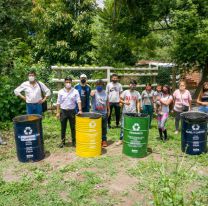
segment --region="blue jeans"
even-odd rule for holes
[[[42,104],[34,103],[27,103],[26,106],[27,114],[37,114],[42,115]]]
[[[153,106],[151,105],[143,105],[143,112],[144,114],[148,114],[150,117],[150,129],[151,127],[151,123],[154,111]]]
[[[199,106],[198,111],[206,113],[208,113],[208,106]]]

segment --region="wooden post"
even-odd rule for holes
[[[176,87],[176,66],[172,67],[172,91],[175,91]]]
[[[110,79],[111,67],[107,67],[107,77],[108,83],[110,83]]]
[[[58,79],[61,79],[62,77],[62,71],[61,70],[57,70],[57,75]],[[62,83],[60,82],[58,82],[57,85],[58,90],[60,90],[62,87]]]

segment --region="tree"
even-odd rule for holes
[[[91,60],[87,53],[89,51],[92,49],[91,40],[92,35],[90,30],[90,26],[92,23],[92,19],[96,10],[96,5],[94,0],[88,0],[84,1],[78,0],[68,1],[52,0],[48,1],[40,0],[36,0],[32,12],[32,17],[34,25],[34,29],[33,34],[31,37],[32,43],[34,46],[34,57],[36,61],[42,60],[46,62],[50,65],[59,63],[72,65],[73,64],[90,64]]]
[[[177,1],[177,9],[171,11],[172,19],[172,25],[177,28],[177,35],[175,39],[172,55],[173,59],[179,64],[185,64],[187,69],[195,66],[202,72],[202,79],[196,92],[195,93],[194,97],[197,96],[204,81],[208,81],[208,6],[206,0],[187,0],[185,1]]]

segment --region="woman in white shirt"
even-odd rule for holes
[[[160,99],[161,109],[162,110],[158,112],[157,121],[158,119],[158,129],[160,137],[160,139],[164,140],[165,142],[167,139],[167,130],[165,126],[166,123],[169,115],[169,111],[170,111],[169,107],[173,100],[173,98],[171,94],[170,93],[170,87],[168,85],[164,85],[162,91],[162,95]]]

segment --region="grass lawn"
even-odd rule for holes
[[[2,131],[4,139],[8,140],[8,146],[0,146],[0,206],[54,206],[58,205],[77,206],[108,206],[112,205],[135,206],[157,205],[158,206],[208,206],[208,154],[197,156],[184,155],[181,151],[180,142],[180,135],[174,136],[173,119],[170,118],[168,122],[168,132],[169,140],[163,144],[158,138],[158,134],[155,119],[149,137],[149,147],[153,151],[147,157],[139,159],[130,158],[122,154],[122,146],[116,146],[115,143],[119,137],[120,129],[110,129],[108,132],[108,138],[110,145],[105,149],[100,157],[84,159],[76,156],[74,148],[70,147],[60,149],[56,147],[60,140],[60,126],[55,117],[47,116],[43,122],[46,157],[43,161],[32,163],[21,163],[17,161],[15,144],[12,125],[7,129]]]

